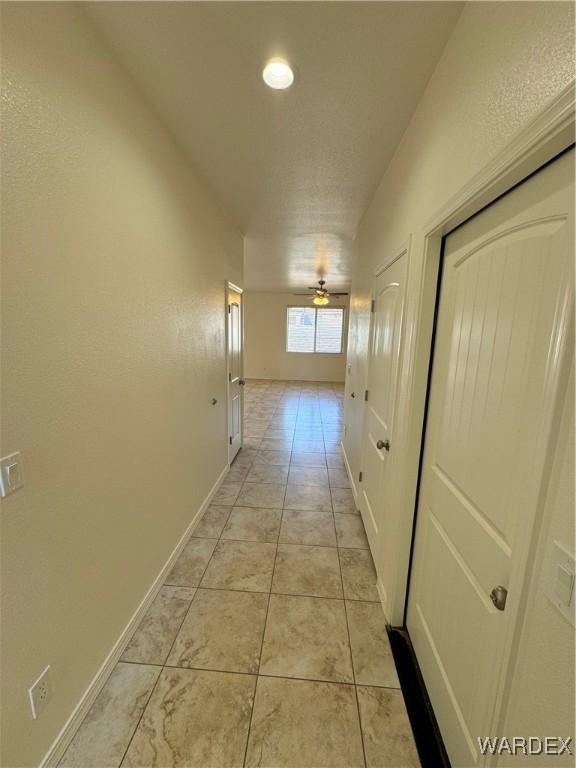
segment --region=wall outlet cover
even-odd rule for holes
[[[41,674],[28,690],[29,700],[33,719],[37,719],[39,715],[47,705],[52,695],[52,686],[50,666],[47,666]]]
[[[548,598],[556,608],[570,624],[575,625],[575,608],[576,596],[574,587],[576,570],[574,556],[563,547],[558,541],[554,541],[548,558],[545,591]]]
[[[23,480],[22,459],[19,452],[16,452],[0,459],[0,497],[4,497],[14,492],[23,486]]]

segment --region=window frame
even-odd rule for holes
[[[285,352],[291,354],[305,354],[334,355],[342,355],[344,351],[344,337],[345,329],[346,307],[340,306],[327,306],[321,307],[306,305],[291,305],[286,306],[285,339]],[[312,309],[315,311],[314,330],[314,338],[313,349],[311,352],[288,350],[288,343],[289,313],[291,309]],[[327,309],[342,311],[342,322],[340,338],[340,352],[330,352],[316,351],[317,323],[318,312]]]

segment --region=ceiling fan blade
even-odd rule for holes
[[[298,296],[305,296],[312,297],[312,294],[308,293],[294,293],[291,295]]]
[[[335,296],[347,296],[350,295],[346,292],[331,292],[330,295]]]

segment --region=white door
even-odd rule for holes
[[[453,768],[483,764],[477,738],[504,734],[495,733],[502,681],[513,649],[512,636],[525,577],[530,543],[546,486],[546,458],[553,436],[558,403],[566,385],[563,365],[571,352],[568,337],[572,323],[573,197],[573,151],[551,164],[447,237],[445,250],[409,600],[407,626]],[[490,597],[494,587],[502,587],[497,606]]]
[[[365,408],[361,467],[362,479],[359,485],[360,499],[359,505],[370,546],[377,568],[379,564],[378,552],[381,544],[380,540],[385,510],[385,484],[390,455],[392,436],[393,412],[397,382],[405,274],[406,250],[376,277],[370,339],[367,402]]]
[[[227,333],[228,339],[228,416],[229,438],[229,462],[232,461],[242,446],[243,432],[243,366],[243,332],[242,293],[239,289],[229,284],[228,289],[228,329]]]

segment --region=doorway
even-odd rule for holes
[[[227,324],[227,352],[228,406],[228,433],[229,437],[228,460],[230,464],[242,446],[243,438],[243,388],[245,383],[243,377],[243,290],[231,283],[227,283],[227,300],[226,304]]]
[[[450,760],[454,767],[484,765],[485,759],[479,752],[478,737],[491,735],[497,725],[505,676],[514,652],[514,631],[523,611],[523,597],[530,551],[539,527],[560,406],[565,392],[573,301],[574,151],[570,150],[445,237],[442,275],[407,611],[407,627]]]

